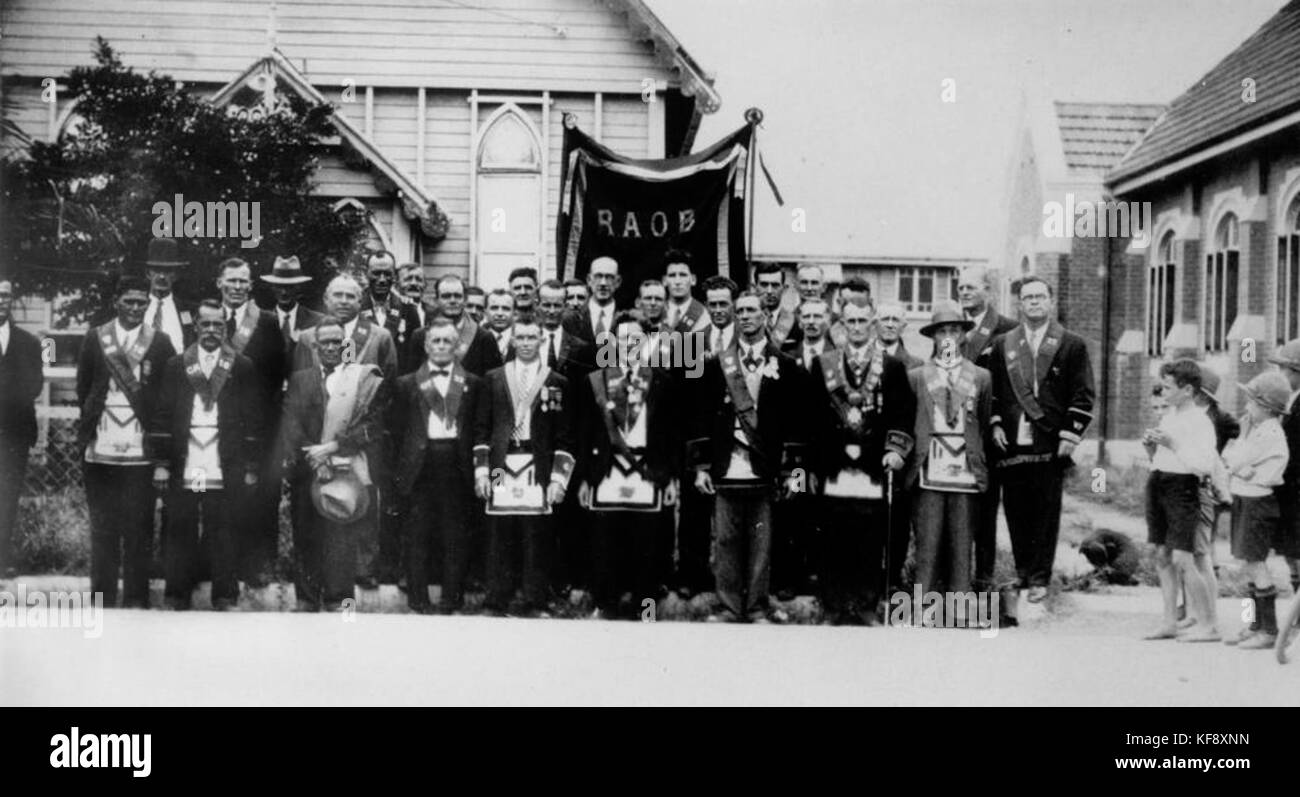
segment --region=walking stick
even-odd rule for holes
[[[882,599],[884,603],[883,613],[883,621],[886,628],[890,625],[888,592],[891,579],[891,553],[893,487],[893,470],[886,468],[886,507],[885,560],[884,583]]]

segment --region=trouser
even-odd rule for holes
[[[396,497],[396,490],[393,484],[393,466],[385,462],[374,480],[381,500],[381,512],[377,529],[377,557],[373,569],[361,575],[372,575],[383,583],[397,583],[401,574],[406,573],[405,556],[405,518],[410,510],[405,501]]]
[[[553,570],[553,587],[558,590],[563,588],[586,589],[590,586],[592,555],[589,512],[579,505],[576,489],[567,493],[559,506],[555,507],[552,524],[555,532],[555,566]]]
[[[596,606],[611,614],[617,613],[621,595],[630,590],[635,608],[644,608],[646,599],[656,601],[665,575],[662,568],[665,529],[670,529],[671,516],[670,512],[596,511],[591,514],[592,584]]]
[[[1047,587],[1050,582],[1059,532],[1063,481],[1064,459],[1054,461],[1022,463],[1002,468],[1003,504],[1012,541],[1013,555],[1021,587]]]
[[[819,497],[801,492],[784,501],[777,502],[773,508],[772,588],[777,591],[806,592],[810,585],[810,578],[818,567],[816,552],[820,546],[820,519],[818,515]]]
[[[371,502],[365,516],[351,523],[341,524],[322,517],[310,502],[310,475],[301,481],[299,488],[303,492],[302,513],[294,542],[296,571],[295,592],[298,603],[306,608],[331,610],[339,607],[343,601],[355,596],[355,583],[363,567],[372,566],[376,555],[379,512],[374,486],[368,488],[371,492]]]
[[[16,553],[17,515],[19,497],[24,485],[29,449],[24,445],[17,445],[5,440],[0,440],[0,577],[4,577],[5,571],[17,567]]]
[[[874,613],[884,582],[883,557],[887,526],[885,501],[824,497],[826,568],[823,595],[827,612],[831,614],[849,613],[863,617]]]
[[[888,568],[889,572],[885,573],[887,589],[901,589],[903,585],[903,572],[913,532],[912,494],[909,490],[895,487],[889,521],[890,525],[888,543]],[[896,475],[896,485],[902,480]]]
[[[202,538],[206,543],[209,559],[212,587],[211,598],[214,604],[219,600],[238,600],[236,547],[233,537],[235,530],[229,521],[228,513],[242,497],[237,486],[198,492],[174,487],[168,493],[165,532],[167,543],[164,556],[165,598],[182,606],[190,605],[192,591],[200,579],[200,518],[202,526]]]
[[[711,550],[711,529],[715,498],[701,493],[694,488],[694,471],[689,471],[683,476],[677,532],[677,568],[676,585],[697,593],[713,589],[714,583],[710,562]]]
[[[918,487],[914,496],[914,520],[917,539],[916,568],[916,584],[923,595],[942,584],[947,592],[967,592],[971,590],[971,535],[981,521],[980,494],[935,491]]]
[[[520,580],[521,570],[525,609],[542,609],[546,607],[549,588],[549,553],[552,543],[553,524],[551,515],[489,515],[487,520],[488,534],[488,572],[489,590],[485,604],[490,610],[503,612],[508,609]]]
[[[282,487],[278,474],[270,468],[263,468],[257,485],[244,492],[240,502],[241,506],[233,515],[237,520],[240,530],[237,536],[239,571],[244,580],[249,581],[270,572],[277,555],[279,539],[279,509]]]
[[[468,513],[472,491],[468,476],[458,462],[456,441],[429,441],[423,466],[406,501],[409,511],[405,519],[405,564],[409,603],[413,608],[429,606],[428,586],[431,572],[440,572],[441,604],[447,608],[459,608],[462,599],[468,564],[470,533]]]
[[[727,613],[736,618],[756,619],[767,616],[771,549],[772,488],[765,486],[736,486],[720,485],[717,489],[714,517],[713,565],[717,593]]]
[[[989,482],[987,491],[980,497],[977,523],[974,529],[974,585],[977,590],[991,591],[994,587],[997,545],[997,518],[1000,499],[1001,483],[999,468],[989,468]]]
[[[149,608],[149,569],[152,552],[155,494],[152,484],[152,469],[146,465],[134,466],[88,463],[84,466],[84,479],[91,529],[91,593],[102,593],[105,607],[116,605],[119,565],[123,575],[123,606],[127,608]]]

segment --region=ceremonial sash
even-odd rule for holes
[[[624,377],[618,368],[608,368],[601,372],[593,372],[590,376],[597,403],[600,409],[606,430],[612,446],[620,453],[627,455],[630,450],[624,431],[636,423],[636,417],[630,415],[630,400],[621,402],[613,399],[606,385],[617,387]],[[642,389],[643,395],[649,393],[649,381],[654,376],[651,370],[645,380],[646,384]],[[643,401],[641,412],[647,411]],[[625,389],[623,394],[628,395]]]
[[[246,304],[247,309],[242,321],[238,326],[230,341],[231,345],[237,353],[243,354],[250,340],[256,329],[260,313],[258,306],[250,300]]]
[[[459,363],[464,358],[468,350],[475,338],[478,330],[478,326],[472,319],[465,317],[459,333],[459,339],[456,346],[454,354],[455,358]]]
[[[857,407],[848,400],[853,389],[849,386],[846,372],[847,350],[834,350],[823,352],[819,357],[825,379],[825,384],[833,406],[842,420],[854,427],[861,422],[860,413],[868,411],[882,409],[883,399],[877,396],[883,373],[884,352],[882,348],[873,343],[869,344],[868,367],[863,383],[856,390],[862,397],[862,407]],[[854,409],[860,417],[854,418]]]
[[[1044,413],[1037,400],[1035,390],[1040,373],[1045,373],[1059,348],[1061,328],[1052,322],[1046,330],[1036,358],[1030,348],[1022,325],[1007,333],[1003,339],[1007,373],[1013,392],[1026,415],[1036,421],[1043,419]]]
[[[123,350],[117,341],[115,331],[116,321],[109,321],[96,330],[105,359],[108,371],[122,392],[126,396],[138,420],[144,417],[140,399],[142,385],[135,375],[135,368],[142,366],[146,354],[154,338],[155,332],[152,327],[141,325],[135,342],[129,350]]]
[[[199,345],[195,342],[183,353],[183,362],[187,378],[196,393],[203,401],[205,409],[210,410],[219,396],[223,387],[230,375],[235,355],[233,349],[226,345],[222,346],[216,363],[210,376],[204,376],[199,360]]]
[[[544,359],[539,362],[539,371],[527,393],[523,393],[518,378],[519,361],[515,360],[505,368],[505,374],[508,390],[512,402],[515,424],[511,436],[516,438],[519,431],[523,426],[527,417],[522,413],[530,413],[533,404],[548,378],[550,370]]]
[[[702,304],[695,300],[689,300],[687,309],[678,320],[674,330],[683,334],[694,331],[696,325],[704,313],[705,309]]]
[[[442,397],[446,415],[442,419],[447,429],[454,429],[458,415],[459,406],[464,392],[465,380],[464,375],[459,366],[452,366],[449,378],[449,385],[447,395]],[[417,372],[416,381],[425,401],[427,410],[432,411],[437,390],[429,363],[426,361]]]
[[[757,428],[757,412],[756,403],[749,391],[745,378],[739,366],[737,349],[734,347],[720,355],[727,388],[733,405],[734,413],[743,431],[748,439],[748,444],[751,449],[762,450]]]
[[[946,392],[950,391],[955,394],[959,409],[968,409],[972,406],[976,392],[973,369],[969,360],[964,360],[958,368],[958,377],[951,386],[944,372],[932,360],[923,366],[924,379],[932,400],[936,406],[942,406]],[[957,418],[946,417],[949,426],[955,426]]]
[[[996,324],[1000,317],[991,308],[986,310],[982,324],[971,333],[967,335],[967,358],[973,360],[979,356],[992,336]]]

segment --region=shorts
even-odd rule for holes
[[[1193,543],[1193,553],[1197,556],[1208,556],[1212,563],[1214,558],[1214,544],[1220,511],[1219,505],[1215,502],[1212,490],[1203,479],[1199,490],[1200,512],[1199,521]]]
[[[1280,509],[1275,494],[1261,497],[1235,497],[1232,508],[1231,547],[1233,557],[1248,562],[1265,562],[1278,534],[1280,524]]]
[[[1195,541],[1201,521],[1200,478],[1191,474],[1175,474],[1153,471],[1148,480],[1146,492],[1146,517],[1148,529],[1148,541],[1153,544],[1191,553],[1194,552]]]

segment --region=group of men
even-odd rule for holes
[[[901,342],[907,315],[897,304],[874,305],[868,284],[851,278],[829,299],[820,267],[801,266],[792,287],[776,265],[757,265],[749,291],[718,274],[698,284],[689,252],[668,251],[660,276],[637,284],[632,306],[618,307],[621,269],[609,256],[591,261],[585,280],[543,280],[529,267],[511,272],[508,288],[484,292],[446,274],[427,293],[423,268],[375,251],[360,276],[341,272],[324,287],[321,312],[299,303],[306,276],[296,257],[280,258],[261,279],[273,288],[275,307],[262,310],[250,298],[254,275],[248,262],[232,257],[218,266],[218,297],[185,307],[171,293],[179,258],[172,239],[156,239],[140,277],[123,276],[114,291],[114,317],[91,328],[79,355],[77,385],[92,543],[92,588],[114,606],[121,568],[124,606],[147,607],[155,499],[163,492],[166,604],[184,610],[199,579],[211,579],[213,608],[235,606],[240,584],[265,585],[277,552],[281,498],[288,493],[298,610],[329,610],[382,582],[400,583],[414,612],[460,612],[474,583],[486,587],[485,609],[495,614],[545,615],[577,589],[591,592],[595,617],[642,618],[671,589],[684,598],[716,591],[712,620],[780,623],[780,598],[817,593],[831,623],[875,624],[880,598],[904,585],[904,563],[914,542],[915,582],[925,591],[993,591],[997,505],[1003,495],[1020,585],[1034,602],[1046,596],[1059,523],[1062,474],[1091,417],[1094,384],[1084,342],[1055,321],[1048,283],[1030,276],[1017,285],[1021,323],[1001,316],[988,304],[988,275],[974,268],[959,275],[959,303],[939,302],[922,333],[935,341],[929,358],[916,357]],[[6,429],[0,456],[17,457],[39,381],[0,379]],[[7,283],[0,280],[0,370],[19,374],[31,344],[8,319]],[[0,568],[13,562],[0,538]]]

